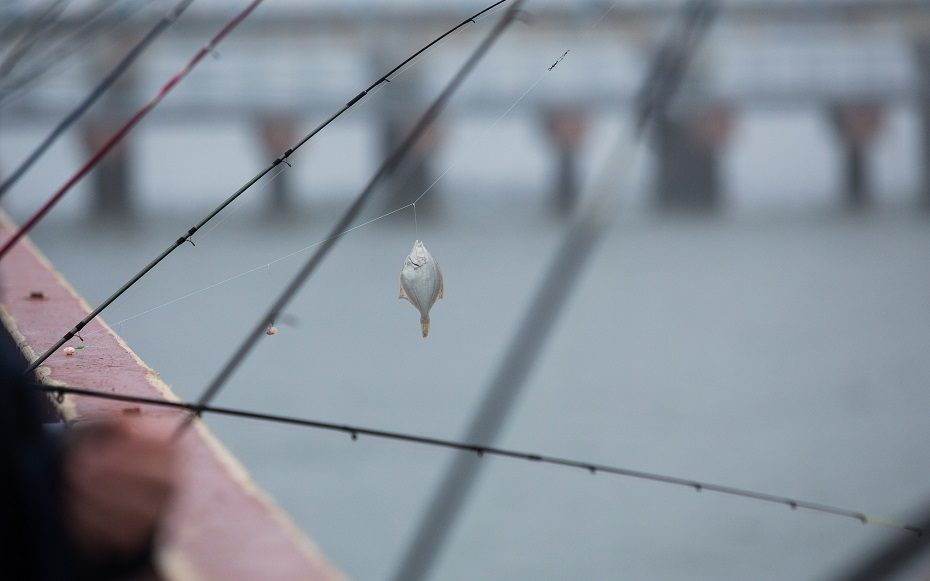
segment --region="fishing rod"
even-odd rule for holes
[[[363,99],[369,93],[384,83],[388,83],[393,75],[422,54],[449,36],[470,23],[474,23],[482,16],[509,0],[499,0],[462,21],[425,45],[368,86],[307,134],[293,146],[283,153],[212,210],[196,224],[190,228],[160,254],[152,260],[79,322],[52,346],[30,364],[26,372],[32,372],[65,343],[79,334],[81,330],[169,255],[187,242],[193,243],[192,236],[266,175],[281,164],[289,165],[288,158],[302,146]]]
[[[214,51],[216,46],[261,4],[265,0],[253,0],[231,20],[205,45],[198,50],[188,63],[177,72],[156,92],[154,96],[126,121],[85,163],[61,188],[46,201],[40,209],[23,224],[19,228],[0,248],[0,261],[20,239],[46,215],[69,190],[98,164],[101,159],[153,109],[187,76],[206,55]]]
[[[131,4],[131,7],[123,6],[119,0],[102,6],[92,13],[84,15],[76,24],[77,29],[65,36],[53,46],[49,47],[42,53],[38,53],[29,59],[28,67],[24,64],[21,71],[0,81],[0,110],[10,102],[21,97],[33,86],[41,82],[43,78],[66,63],[73,56],[78,54],[89,42],[99,41],[102,34],[107,34],[135,14],[144,9],[144,5],[126,0],[124,4]],[[117,12],[119,16],[112,16],[112,12]]]
[[[596,245],[607,229],[613,214],[617,185],[606,179],[615,161],[611,155],[604,167],[604,179],[595,180],[595,198],[573,222],[566,233],[546,273],[537,288],[526,312],[483,396],[481,403],[471,419],[464,440],[490,445],[504,426],[571,292],[578,281]],[[634,136],[634,143],[642,143],[647,126],[658,116],[662,115],[681,84],[689,62],[715,15],[715,7],[707,0],[688,1],[685,6],[682,23],[662,44],[654,57],[636,98]],[[476,481],[482,466],[468,455],[458,455],[450,464],[427,506],[414,535],[403,554],[392,578],[398,581],[416,581],[427,577]],[[638,168],[631,163],[624,176],[629,179]]]
[[[86,97],[69,113],[65,116],[43,140],[0,185],[0,199],[22,177],[62,134],[76,122],[123,74],[145,51],[154,41],[180,17],[194,0],[180,0],[169,13],[160,20],[146,35],[142,37]],[[0,259],[7,251],[26,231],[22,231],[19,235],[7,243],[0,253]]]
[[[72,0],[52,0],[33,20],[27,27],[27,29],[20,38],[16,40],[14,44],[0,64],[0,79],[3,79],[12,72],[22,59],[39,41],[44,33],[53,28],[56,21]]]
[[[319,430],[340,432],[350,435],[353,441],[363,436],[468,452],[480,458],[486,455],[552,465],[581,470],[593,475],[606,474],[668,484],[690,488],[698,492],[707,491],[787,506],[792,509],[803,509],[853,519],[863,524],[874,524],[906,531],[922,537],[924,532],[923,528],[855,510],[737,487],[706,482],[698,480],[561,457],[400,432],[381,430],[366,427],[230,408],[97,391],[84,388],[49,385],[33,385],[36,390],[62,398],[66,393],[120,402],[176,409],[199,414],[206,413],[279,424],[286,424]]]
[[[422,136],[438,117],[452,96],[500,37],[520,14],[520,7],[526,0],[515,0],[499,20],[417,121],[413,128],[402,141],[383,162],[369,181],[333,227],[329,235],[291,280],[222,368],[197,401],[198,406],[207,405],[219,392],[233,373],[258,343],[258,339],[280,314],[339,240],[339,234],[348,228],[361,212],[375,190],[375,186],[386,176],[395,170]],[[196,408],[179,426],[175,436],[182,434],[191,424],[199,412]]]

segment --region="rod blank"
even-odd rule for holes
[[[593,475],[605,474],[673,485],[688,488],[698,492],[706,491],[782,505],[792,509],[801,509],[824,513],[855,520],[864,524],[874,524],[906,531],[922,537],[924,532],[923,528],[850,509],[731,486],[716,484],[704,481],[567,458],[393,431],[380,430],[366,427],[236,409],[104,392],[82,388],[48,385],[34,385],[36,390],[55,395],[71,394],[115,401],[177,409],[190,412],[207,413],[272,423],[293,425],[312,429],[345,433],[355,440],[362,436],[461,451],[482,457],[486,455],[565,467],[584,471]]]

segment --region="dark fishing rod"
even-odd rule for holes
[[[254,348],[267,327],[278,317],[338,241],[340,236],[358,216],[382,179],[395,170],[444,109],[449,100],[476,66],[520,13],[519,9],[525,0],[515,0],[483,40],[474,50],[441,92],[417,121],[413,128],[400,144],[384,161],[351,205],[343,214],[324,241],[285,288],[231,356],[215,378],[197,401],[198,408],[179,426],[178,435],[187,429],[199,412],[200,406],[205,406],[217,395],[226,382]]]
[[[616,184],[604,183],[592,202],[571,225],[537,289],[525,314],[484,394],[481,404],[472,417],[464,440],[484,445],[492,444],[505,424],[569,296],[612,218]],[[454,458],[426,508],[414,535],[403,554],[393,577],[396,581],[417,581],[427,577],[476,482],[482,466],[473,456],[460,454]],[[646,129],[656,116],[662,114],[679,87],[690,60],[714,16],[714,10],[707,0],[686,3],[682,24],[664,42],[654,58],[636,99],[635,140],[641,143]],[[617,161],[609,160],[606,167]]]
[[[698,492],[707,491],[764,502],[783,505],[793,509],[803,509],[853,519],[865,524],[876,524],[913,533],[919,537],[923,535],[924,529],[907,524],[849,509],[736,487],[711,483],[692,479],[567,458],[406,433],[309,419],[229,408],[96,391],[83,388],[46,385],[34,385],[37,390],[60,397],[66,394],[71,394],[142,405],[149,405],[201,413],[207,413],[280,424],[285,424],[320,430],[340,432],[350,435],[353,441],[363,436],[467,452],[480,458],[486,455],[565,467],[582,470],[593,475],[606,474],[686,487]]]
[[[194,0],[180,0],[177,5],[138,41],[132,48],[79,104],[59,122],[43,140],[0,185],[0,198],[7,193],[14,184],[28,171],[59,137],[77,121],[122,75],[146,50],[154,41],[178,19]],[[0,259],[6,253],[6,249],[0,252]]]
[[[0,261],[8,253],[10,249],[50,211],[71,189],[77,183],[93,169],[108,152],[114,147],[153,109],[187,76],[206,55],[211,53],[219,43],[265,0],[253,0],[231,20],[205,45],[197,51],[193,57],[158,90],[154,96],[135,113],[86,161],[84,165],[55,192],[0,248]]]
[[[82,329],[175,250],[187,242],[193,243],[193,235],[266,175],[281,164],[289,165],[288,158],[302,146],[360,101],[373,90],[384,83],[390,82],[390,78],[405,66],[444,39],[470,23],[475,23],[480,17],[509,0],[500,0],[471,16],[442,34],[405,59],[358,94],[307,134],[293,146],[284,152],[211,211],[196,224],[189,229],[106,299],[44,353],[30,364],[27,372],[33,371],[66,342],[79,334]]]
[[[137,12],[144,9],[143,5],[125,0],[124,4],[131,4],[131,8],[124,5],[118,0],[102,5],[94,11],[82,15],[76,30],[65,36],[53,46],[47,47],[45,51],[32,56],[22,67],[18,67],[16,74],[10,74],[7,79],[0,78],[0,111],[9,102],[20,97],[54,70],[58,69],[74,56],[79,55],[84,47],[91,42],[99,41],[101,35],[109,33],[111,28],[114,29]],[[119,16],[111,16],[114,11]]]

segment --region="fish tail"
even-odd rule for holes
[[[429,316],[421,316],[421,323],[422,337],[425,338],[428,336],[429,330]]]

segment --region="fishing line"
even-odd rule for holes
[[[145,310],[132,316],[120,320],[112,325],[120,326],[124,323],[223,285],[287,259],[298,255],[316,247],[331,239],[325,238],[266,263],[254,267],[211,284],[203,288],[189,292],[179,297]],[[448,165],[430,185],[413,201],[358,225],[352,227],[331,237],[336,238],[344,235],[379,221],[409,208],[413,209],[417,240],[419,237],[416,204],[424,198],[450,171],[458,166],[458,162],[454,161]],[[543,80],[554,69],[550,68],[542,72],[508,107],[504,112],[500,114],[490,126],[491,130],[496,128]],[[592,27],[581,37],[582,40],[592,33],[595,27],[619,4],[620,0],[614,0]],[[570,51],[564,51],[563,56],[567,55]]]
[[[0,79],[4,78],[12,72],[26,54],[40,41],[42,36],[52,29],[59,17],[67,7],[71,0],[51,0],[42,12],[36,16],[33,22],[24,33],[14,44],[0,64]]]
[[[571,50],[566,50],[561,55],[554,63],[538,76],[536,80],[528,86],[518,98],[512,102],[510,106],[491,124],[490,129],[495,129],[503,119],[504,119],[541,83],[548,73],[551,73],[569,54]],[[416,221],[416,204],[432,190],[435,185],[439,183],[451,170],[457,167],[457,163],[453,162],[410,204],[413,208]],[[583,40],[592,33],[597,26],[619,3],[620,0],[614,0],[610,6],[605,10],[597,20],[585,33],[579,40]],[[416,239],[419,239],[418,228]]]
[[[396,210],[397,211],[403,210],[407,207],[412,207],[414,215],[416,240],[419,240],[419,234],[416,210],[416,205],[453,169],[459,165],[454,160],[442,173],[412,202]],[[542,73],[530,86],[508,107],[508,109],[495,120],[490,127],[492,129],[496,128],[499,123],[533,90],[543,79],[546,73]],[[551,68],[546,72],[551,72]]]
[[[112,326],[115,329],[122,329],[123,324],[127,322],[145,315],[170,305],[232,281],[257,271],[266,269],[270,271],[270,268],[275,261],[272,261],[226,279],[210,285],[204,288],[186,294],[182,296],[162,304],[113,323]],[[225,217],[198,236],[198,243],[202,243],[205,238],[214,230],[220,226],[225,222],[239,210],[241,206],[237,206],[228,212]],[[266,188],[286,170],[288,166],[282,166],[262,185]]]
[[[303,253],[331,240],[365,227],[407,209],[412,208],[414,216],[416,236],[419,239],[416,205],[426,195],[453,169],[458,166],[454,161],[412,202],[345,230],[333,236],[318,241],[266,263],[254,267],[211,284],[200,289],[189,292],[181,296],[122,319],[112,324],[114,328],[122,329],[124,324],[213,289],[235,281],[250,274],[270,269],[273,265]],[[502,121],[536,88],[554,67],[550,67],[536,78],[508,107],[490,126],[493,130]],[[608,7],[582,37],[582,40],[592,33],[595,27],[619,4],[619,0],[615,1]],[[570,50],[564,52],[557,62],[561,62],[568,54]],[[61,345],[48,350],[52,352]],[[206,232],[208,233],[217,226]],[[374,95],[375,91],[369,94]]]
[[[0,84],[0,108],[5,107],[20,99],[28,93],[32,86],[38,84],[42,79],[53,71],[72,67],[72,56],[80,54],[89,43],[99,41],[101,32],[108,33],[132,18],[145,7],[143,3],[128,2],[128,7],[121,6],[118,0],[114,0],[111,4],[105,5],[83,23],[80,28],[41,55],[33,58],[29,68]],[[110,17],[106,12],[118,12],[117,16]]]
[[[499,123],[510,114],[515,107],[533,90],[537,87],[546,75],[551,69],[542,74],[510,105],[506,111],[502,114],[491,124],[490,129],[496,128]],[[457,162],[453,162],[411,203],[407,205],[415,206],[420,201],[453,169],[457,166]]]
[[[197,290],[188,293],[182,296],[119,321],[112,325],[117,326],[145,315],[228,283],[253,273],[267,269],[276,264],[299,255],[331,240],[365,227],[409,208],[413,204],[408,204],[400,208],[391,211],[350,228],[329,238],[323,239],[303,248],[296,250],[267,263],[262,264]]]
[[[113,134],[106,141],[65,184],[46,201],[0,248],[0,261],[15,244],[41,220],[68,191],[98,164],[101,159],[155,107],[187,76],[206,55],[212,53],[215,47],[253,11],[264,0],[252,0],[249,4],[221,29],[207,44],[197,51],[190,61],[169,79],[146,104],[135,113]]]
[[[446,104],[508,27],[518,18],[523,0],[515,0],[482,41],[472,52],[456,73],[417,121],[412,129],[384,161],[350,206],[334,226],[330,238],[322,244],[291,280],[243,342],[234,352],[198,400],[198,406],[207,405],[256,346],[257,340],[278,317],[313,273],[335,244],[339,234],[347,228],[358,216],[382,179],[396,169],[445,108]],[[175,433],[176,437],[180,436],[192,423],[197,414],[196,410],[182,421]]]
[[[145,51],[154,41],[180,17],[194,0],[180,0],[176,6],[164,17],[141,39],[133,47],[100,82],[71,112],[66,115],[46,137],[0,185],[0,199],[29,170],[57,139],[81,117],[123,74]],[[0,250],[0,258],[5,254],[5,250]]]
[[[195,233],[241,195],[271,171],[281,164],[290,165],[288,158],[303,145],[382,84],[389,82],[390,77],[435,45],[470,23],[475,23],[481,16],[509,0],[498,1],[461,22],[424,46],[377,80],[353,98],[301,139],[298,143],[278,157],[215,208],[197,224],[184,233],[170,246],[151,261],[105,300],[43,354],[31,363],[26,372],[33,371],[67,341],[76,336],[87,323],[97,316],[125,292],[135,284],[172,252],[187,242],[192,242],[192,238]],[[324,244],[334,238],[331,236],[322,242]]]
[[[452,163],[412,202],[380,215],[343,231],[335,235],[318,241],[266,263],[254,267],[247,270],[186,294],[113,323],[114,327],[166,307],[241,278],[247,275],[264,269],[312,249],[330,240],[340,237],[391,216],[409,208],[413,209],[416,231],[418,236],[418,227],[416,211],[416,204],[439,183],[448,172],[457,167],[457,163]],[[496,127],[541,81],[547,73],[543,73],[492,124],[491,128]]]
[[[36,390],[62,398],[66,394],[85,396],[107,400],[177,409],[197,413],[208,413],[272,423],[293,425],[312,429],[345,433],[354,441],[362,436],[467,452],[480,458],[486,455],[582,470],[592,475],[605,474],[685,487],[698,492],[705,491],[787,506],[793,510],[802,509],[853,519],[863,524],[873,524],[910,532],[922,538],[924,529],[906,523],[850,509],[727,485],[722,485],[693,479],[574,459],[419,435],[309,419],[198,404],[105,392],[83,388],[46,385],[34,385]]]

